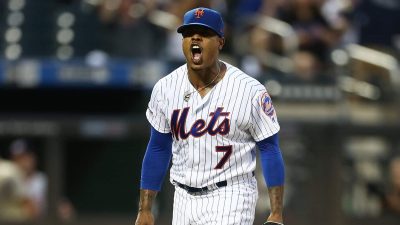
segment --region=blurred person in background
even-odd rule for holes
[[[291,25],[297,34],[299,45],[299,51],[293,56],[294,70],[296,75],[302,80],[309,81],[318,80],[320,74],[326,67],[329,60],[329,54],[332,47],[335,46],[338,40],[333,29],[326,19],[323,15],[321,10],[322,4],[320,0],[290,0],[292,1],[287,1],[278,8],[276,16],[279,19]]]
[[[47,195],[47,179],[46,175],[38,170],[37,165],[37,157],[35,153],[28,144],[26,140],[21,139],[17,139],[11,143],[10,148],[10,153],[11,159],[18,167],[22,171],[23,184],[26,191],[26,197],[32,201],[33,205],[31,212],[32,219],[43,217],[46,213]]]
[[[31,218],[33,213],[33,203],[30,199],[26,198],[25,188],[23,182],[23,177],[22,172],[13,162],[0,158],[0,221],[11,222],[20,222],[25,221]]]
[[[389,168],[389,179],[390,177],[389,189],[385,197],[385,208],[390,212],[399,216],[400,216],[400,156],[396,156],[390,163]]]

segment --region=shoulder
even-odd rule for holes
[[[246,86],[245,87],[250,93],[250,95],[255,95],[260,92],[266,91],[266,87],[255,78],[249,75],[237,67],[225,62],[224,63],[226,64],[227,68],[226,74],[229,78],[234,80],[234,82],[239,82]]]
[[[187,73],[187,69],[186,64],[183,65],[177,68],[162,78],[157,81],[153,88],[153,90],[164,89],[169,90],[174,87],[179,79],[183,79],[185,74]]]

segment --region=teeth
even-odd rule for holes
[[[196,49],[200,49],[200,47],[198,46],[194,46],[191,48]]]

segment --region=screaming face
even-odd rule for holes
[[[212,29],[202,26],[198,26],[194,25],[188,27],[182,32],[183,38],[182,46],[185,57],[189,66],[193,69],[203,69],[211,66],[217,59],[219,51],[222,47],[224,43],[224,38],[219,37]]]

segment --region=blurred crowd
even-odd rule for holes
[[[398,57],[400,46],[400,27],[393,24],[400,19],[400,2],[396,0],[228,0],[206,0],[198,1],[176,0],[61,0],[55,1],[45,0],[33,3],[25,0],[8,0],[9,5],[13,4],[16,10],[22,1],[26,6],[22,10],[26,10],[25,22],[19,22],[18,16],[6,18],[13,24],[22,24],[23,35],[22,44],[26,45],[21,51],[22,57],[58,57],[63,60],[91,56],[103,57],[122,58],[159,59],[170,62],[183,63],[184,59],[180,49],[180,35],[176,33],[176,28],[181,22],[184,13],[189,9],[200,6],[215,8],[222,13],[226,22],[226,34],[227,42],[223,52],[226,60],[240,66],[254,76],[261,76],[267,72],[292,76],[285,76],[298,81],[314,82],[332,81],[331,67],[332,61],[341,62],[346,61],[345,56],[336,53],[336,60],[332,60],[334,50],[344,48],[351,43],[363,45]],[[7,1],[1,1],[0,12],[6,15]],[[10,33],[10,43],[14,41]],[[374,79],[363,76],[362,79]],[[50,13],[43,13],[46,9]],[[367,68],[363,72],[371,70]]]
[[[103,33],[112,37],[100,48],[112,56],[131,57],[147,57],[160,58],[164,60],[183,62],[184,58],[180,50],[180,37],[175,30],[180,23],[184,13],[189,9],[200,6],[211,7],[222,12],[226,21],[226,32],[227,44],[224,49],[226,58],[240,65],[254,76],[262,75],[266,71],[281,72],[297,75],[289,77],[302,81],[330,81],[329,71],[332,60],[331,53],[338,48],[342,48],[351,43],[355,43],[398,56],[400,47],[400,27],[393,25],[393,21],[400,21],[400,2],[396,0],[251,0],[214,1],[154,0],[147,1],[135,0],[104,0],[90,1],[83,1],[95,11],[102,24],[107,26],[107,32]]]

